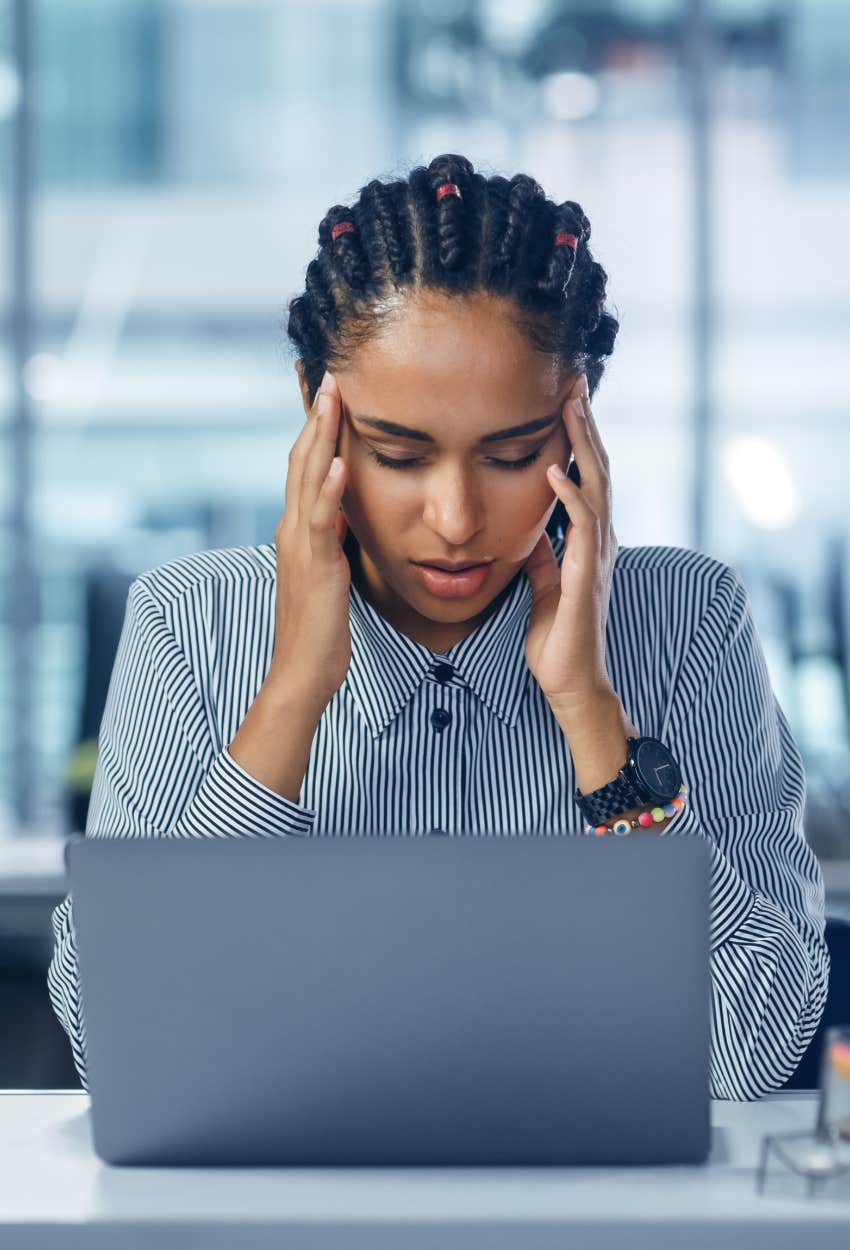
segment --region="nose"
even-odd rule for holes
[[[471,538],[483,528],[484,509],[480,486],[476,483],[472,474],[466,474],[461,470],[450,470],[434,481],[424,512],[425,523],[445,540],[446,544],[453,547],[468,545]]]

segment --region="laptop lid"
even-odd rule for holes
[[[119,1164],[611,1165],[700,1163],[709,1157],[709,845],[698,837],[607,839],[566,836],[336,836],[304,838],[74,839],[66,847],[78,950],[95,1150],[103,1160]]]

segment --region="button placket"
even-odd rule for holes
[[[432,711],[429,718],[432,729],[437,733],[442,733],[447,727],[453,723],[454,717],[452,712],[446,708],[437,708]],[[448,685],[455,674],[455,669],[453,665],[442,661],[434,664],[430,674],[434,680],[444,685]],[[427,836],[451,836],[445,829],[435,827],[427,831]],[[447,695],[447,700],[451,703],[452,696],[457,691],[453,691]]]

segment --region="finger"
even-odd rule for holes
[[[600,519],[583,485],[579,486],[567,476],[558,477],[554,471],[561,466],[551,465],[547,467],[547,476],[556,495],[563,502],[568,512],[571,524],[580,530],[591,532],[600,528]]]
[[[582,408],[587,424],[589,438],[601,462],[607,468],[609,463],[607,452],[598,430],[590,403],[589,392],[589,386],[586,373],[582,372],[575,379],[568,396],[571,401],[578,399],[582,401]]]
[[[570,394],[571,398],[581,400],[584,414],[587,422],[590,439],[594,446],[601,461],[607,468],[609,464],[608,454],[596,423],[589,396],[589,386],[586,374],[581,372],[576,380]]]
[[[587,406],[583,400],[575,399],[567,402],[567,427],[581,478],[581,488],[587,492],[592,506],[603,522],[610,522],[611,506],[611,489],[608,463],[604,451],[600,452],[595,443],[587,416]]]
[[[337,504],[337,512],[334,524],[336,529],[337,537],[340,546],[343,546],[348,532],[348,523],[345,515]]]
[[[568,436],[574,453],[580,474],[582,487],[589,486],[598,492],[601,487],[604,494],[604,480],[607,470],[593,439],[584,404],[578,397],[567,401],[564,408],[564,418]]]
[[[617,540],[613,530],[613,487],[611,474],[610,459],[598,429],[589,399],[585,393],[582,399],[589,432],[604,470],[605,478],[605,497],[608,520],[609,543],[615,555],[618,548]]]
[[[590,596],[598,595],[604,583],[603,572],[601,525],[583,490],[568,478],[559,479],[554,476],[550,469],[548,475],[556,494],[563,503],[569,515],[565,547],[561,563],[561,592],[575,601],[587,601]]]
[[[616,559],[619,548],[617,538],[613,528],[613,488],[609,456],[600,435],[588,397],[585,393],[581,398],[590,437],[602,467],[604,487],[604,507],[601,501],[596,505],[602,524],[602,535],[603,547],[612,566]]]
[[[339,509],[339,502],[344,489],[345,471],[345,464],[340,458],[332,457],[332,464],[338,467],[339,471],[335,473],[328,472],[320,488],[308,522],[309,539],[312,556],[319,561],[325,561],[329,564],[335,563],[339,555],[341,543],[344,537],[338,519],[343,516]]]
[[[587,393],[579,395],[581,401],[591,439],[603,465],[609,471],[610,465],[609,457],[597,425]]]
[[[580,372],[575,378],[571,387],[569,394],[569,398],[578,398],[583,394],[588,396],[589,392],[587,377],[584,372]]]
[[[308,418],[303,425],[289,452],[283,520],[289,526],[296,526],[299,515],[299,500],[304,468],[315,440],[316,424],[315,419],[319,397],[330,375],[326,371],[312,402]]]
[[[298,514],[299,524],[309,523],[317,500],[326,478],[335,453],[339,420],[340,398],[338,386],[332,374],[326,373],[315,400],[314,413],[310,419],[314,427],[313,437],[305,455],[298,494]]]

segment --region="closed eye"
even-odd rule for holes
[[[412,468],[422,463],[422,458],[398,459],[386,457],[371,449],[367,452],[377,463],[385,467],[396,469]],[[520,470],[529,466],[541,456],[543,450],[542,446],[531,454],[518,460],[506,461],[491,457],[490,461],[494,465],[507,470]]]

